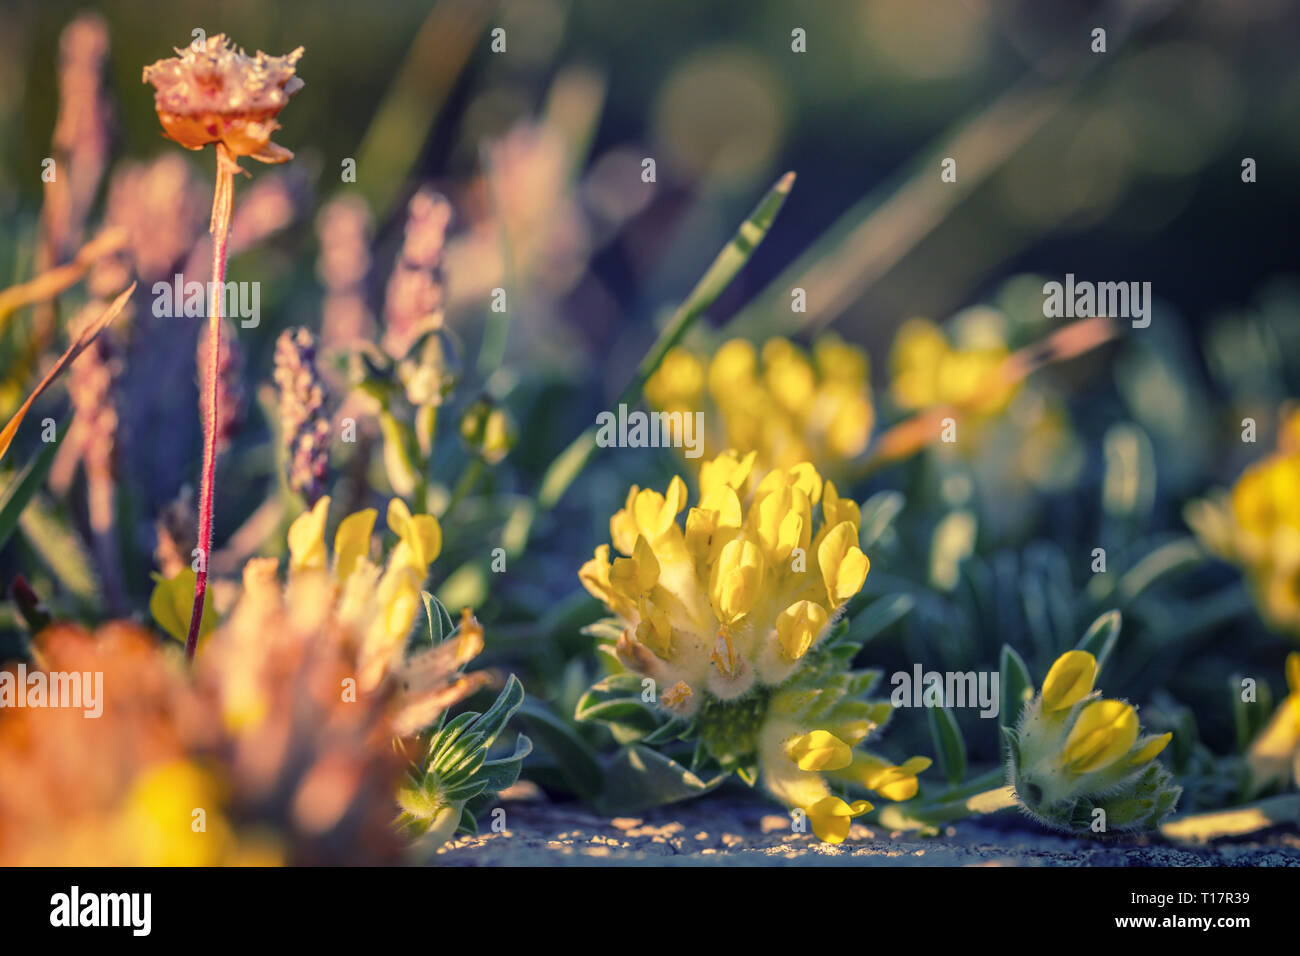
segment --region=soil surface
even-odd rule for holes
[[[478,866],[629,865],[673,865],[1064,866],[1300,866],[1300,834],[1278,830],[1202,846],[1184,846],[1149,837],[1085,841],[1043,830],[1011,811],[980,822],[962,822],[933,837],[887,831],[855,823],[848,840],[833,847],[810,834],[792,833],[790,819],[769,804],[722,795],[658,809],[636,817],[598,817],[579,804],[550,804],[524,792],[521,799],[503,800],[504,829],[493,833],[490,813],[480,816],[480,837],[454,840],[436,854],[437,865]]]

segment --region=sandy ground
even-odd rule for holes
[[[925,838],[855,824],[848,840],[837,846],[825,845],[810,834],[792,834],[789,817],[773,811],[771,804],[719,796],[660,809],[636,818],[602,818],[577,805],[552,804],[535,799],[505,801],[504,831],[492,832],[490,815],[480,818],[481,836],[454,841],[435,855],[438,866],[666,865],[1069,866],[1300,866],[1300,834],[1272,830],[1248,840],[1220,841],[1207,846],[1183,847],[1148,838],[1098,841],[1072,839],[1041,830],[1012,812],[986,822],[956,824],[937,837]]]

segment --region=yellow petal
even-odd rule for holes
[[[825,796],[804,811],[818,838],[828,843],[837,844],[843,841],[848,835],[851,825],[851,817],[859,815],[872,809],[872,805],[864,800],[859,800],[850,805],[836,796]]]
[[[405,540],[409,534],[409,525],[411,514],[408,507],[401,498],[395,497],[389,501],[386,517],[388,528],[400,539]]]
[[[1059,657],[1049,670],[1042,688],[1042,703],[1044,711],[1051,712],[1069,708],[1092,692],[1097,670],[1095,657],[1091,653],[1080,650],[1071,650]]]
[[[336,576],[340,584],[347,580],[355,567],[358,560],[369,555],[371,539],[378,512],[372,508],[357,512],[346,517],[340,524],[335,536],[334,545],[336,568]]]
[[[441,551],[442,541],[442,534],[440,526],[436,518],[432,515],[423,514],[414,516],[411,520],[412,531],[414,540],[418,542],[420,558],[426,566],[436,560]]]
[[[1151,761],[1162,752],[1171,740],[1173,735],[1171,731],[1149,739],[1136,751],[1130,759],[1130,763],[1135,766]]]
[[[833,734],[824,730],[815,730],[792,739],[786,744],[786,753],[801,770],[817,772],[838,770],[848,766],[852,761],[852,752],[848,745]]]
[[[327,562],[327,553],[324,541],[324,533],[330,502],[329,496],[323,496],[309,512],[305,512],[293,521],[288,532],[288,544],[290,552],[290,570],[324,570]]]
[[[779,615],[776,622],[776,630],[784,657],[790,661],[796,661],[802,658],[810,648],[817,637],[825,627],[829,617],[827,610],[815,602],[804,600],[792,604]]]
[[[1108,766],[1130,750],[1136,740],[1139,728],[1136,712],[1132,706],[1122,701],[1106,699],[1091,702],[1081,712],[1065,743],[1061,759],[1073,773],[1085,773]]]
[[[846,521],[837,525],[825,536],[818,549],[818,562],[832,607],[838,608],[860,590],[869,570],[869,560],[857,545],[858,528]]]

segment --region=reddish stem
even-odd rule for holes
[[[233,203],[233,174],[240,168],[220,142],[217,146],[217,163],[216,182],[210,227],[213,245],[212,284],[210,292],[207,362],[207,378],[201,378],[200,387],[207,390],[206,413],[204,417],[204,452],[199,509],[198,549],[200,561],[197,572],[191,620],[186,645],[186,658],[192,661],[197,647],[205,600],[214,508],[214,486],[219,420],[218,397],[218,376],[222,314],[222,303],[227,261],[227,242]]]

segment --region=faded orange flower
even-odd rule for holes
[[[270,141],[272,134],[281,127],[274,119],[305,83],[295,75],[296,65],[304,51],[301,46],[285,56],[269,56],[259,51],[254,58],[232,45],[222,33],[208,38],[202,46],[175,50],[179,56],[159,60],[143,69],[143,81],[155,86],[155,108],[167,136],[192,151],[212,143],[223,143],[234,157],[247,156],[265,163],[283,163],[293,158],[292,152]]]

